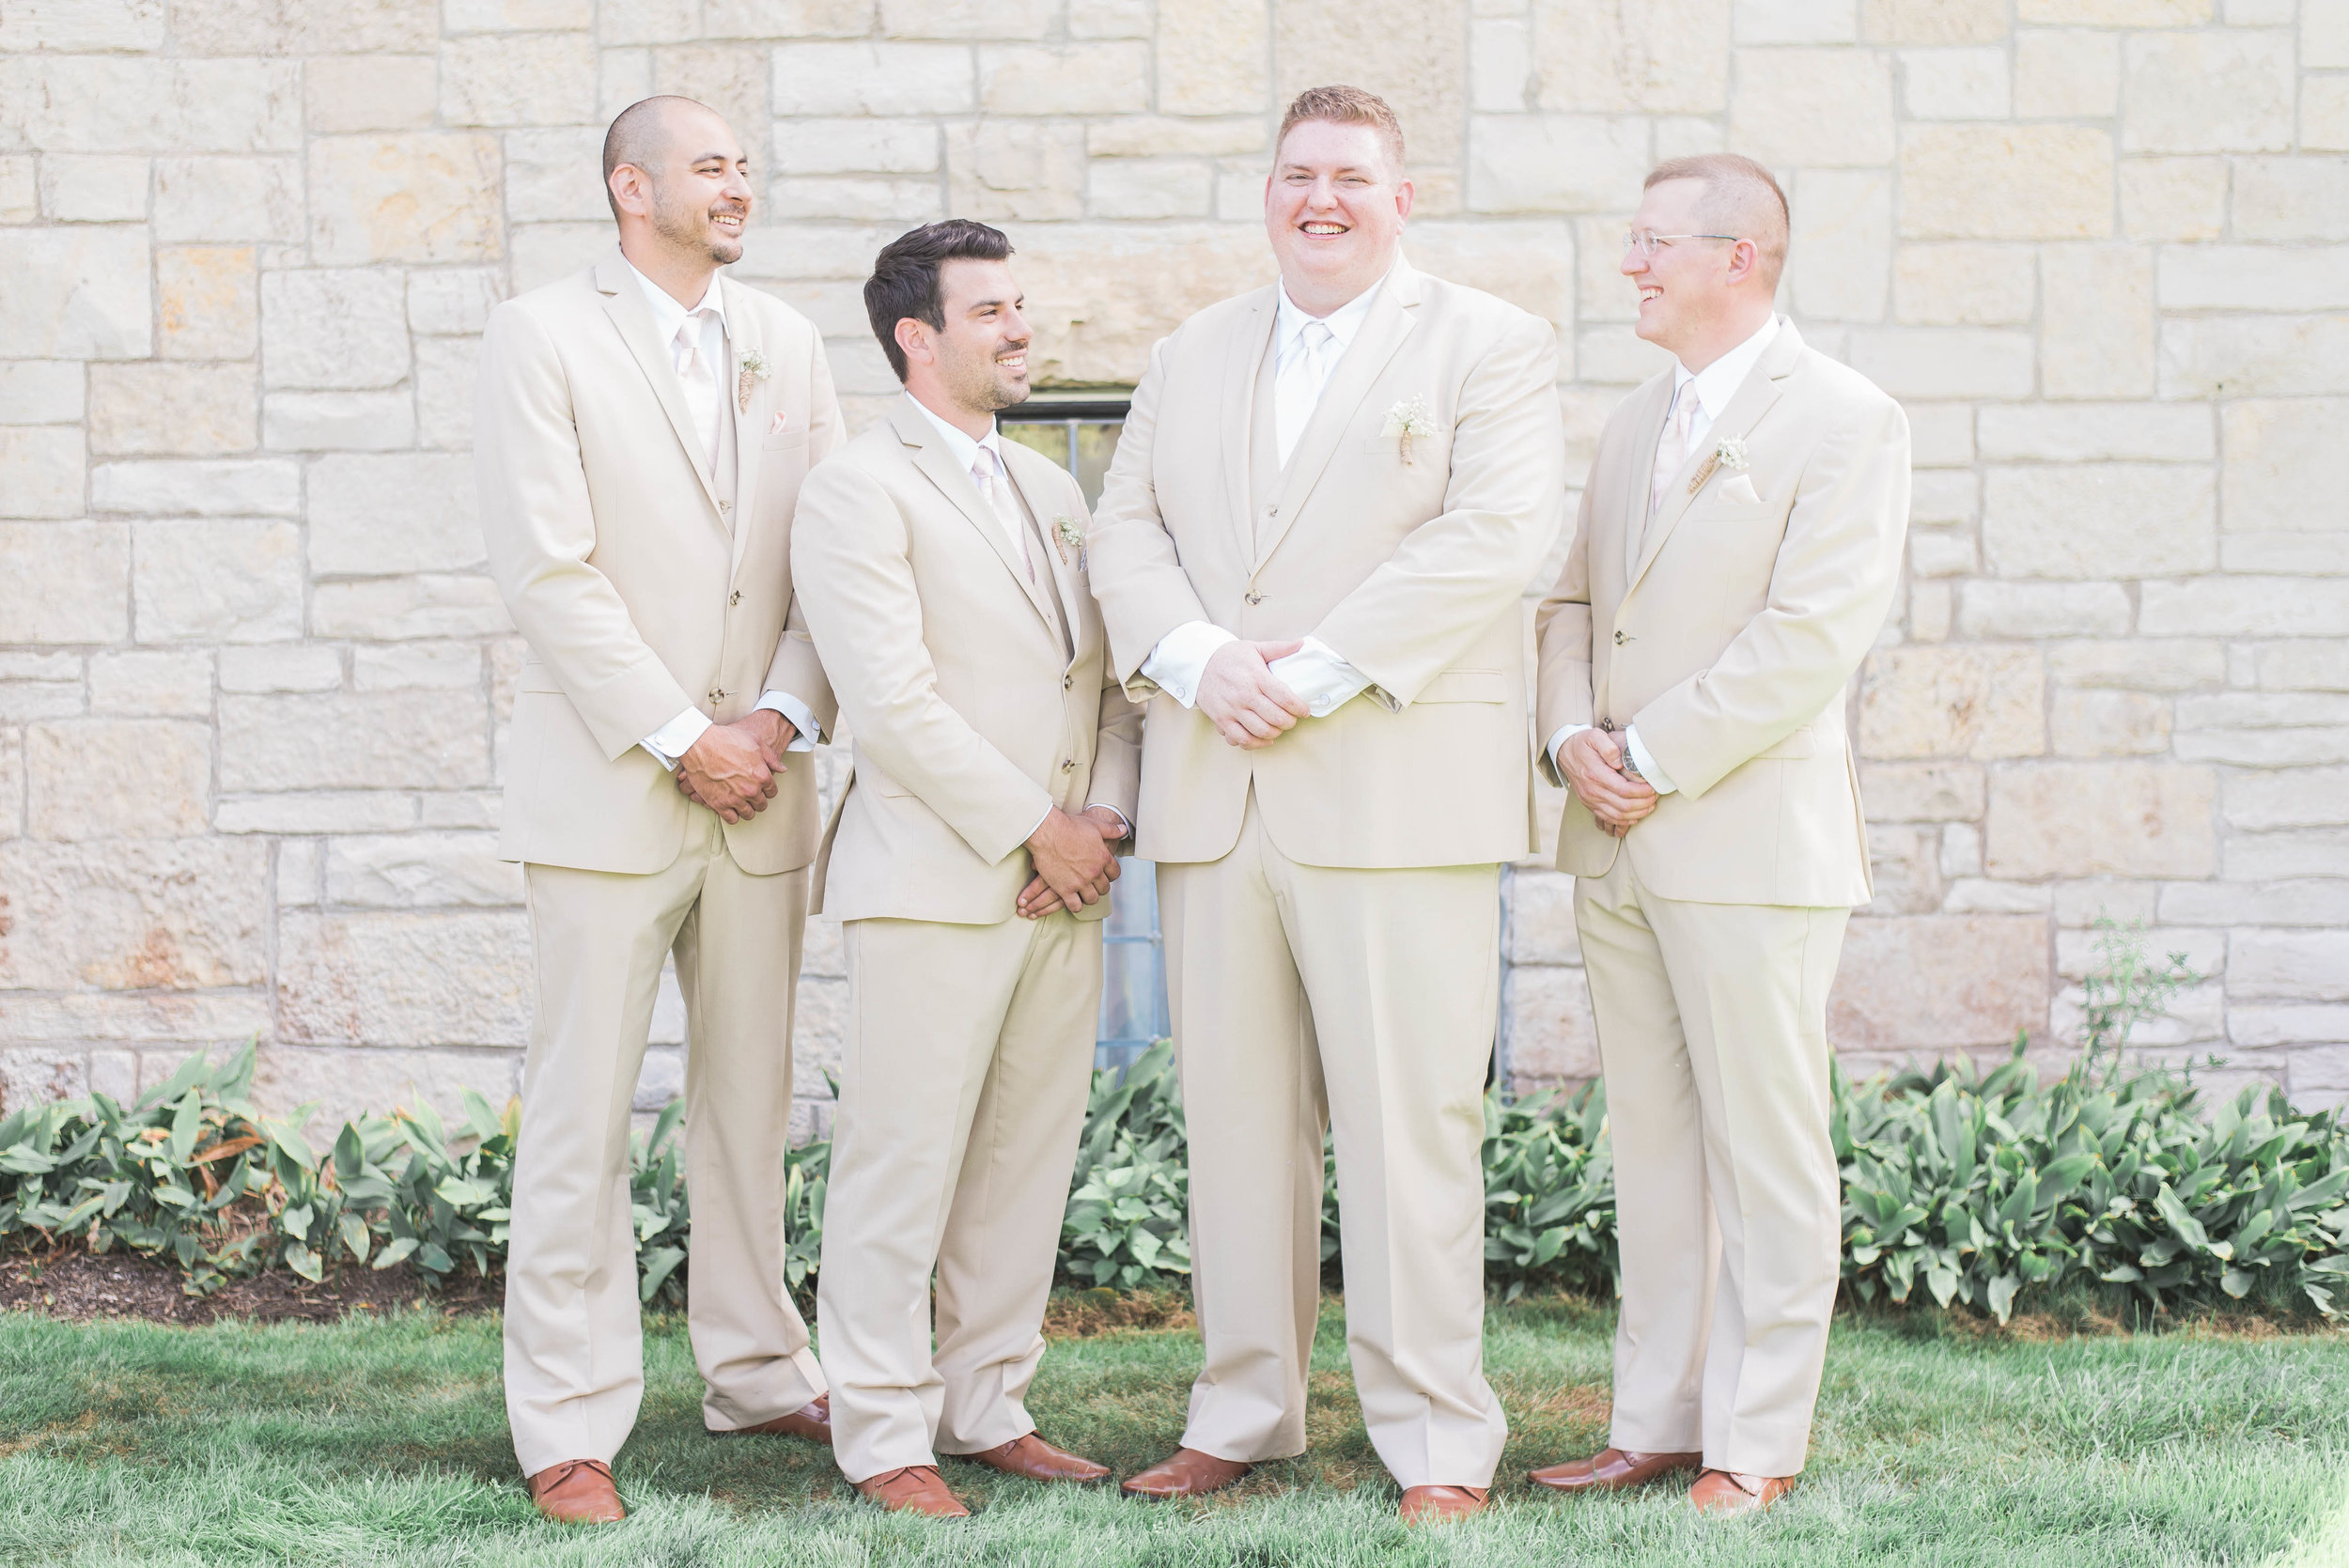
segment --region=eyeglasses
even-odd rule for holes
[[[1627,230],[1625,239],[1625,250],[1626,254],[1636,249],[1644,256],[1652,258],[1661,247],[1675,241],[1689,240],[1715,240],[1735,241],[1744,237],[1722,234],[1697,234],[1659,235],[1648,230]]]

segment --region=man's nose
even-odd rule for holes
[[[1022,315],[1016,307],[1007,312],[1004,321],[1004,336],[1007,343],[1023,344],[1030,340],[1031,331]]]
[[[747,212],[754,199],[753,190],[744,173],[739,169],[730,173],[723,190],[724,195],[742,204]]]

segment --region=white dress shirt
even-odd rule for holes
[[[727,329],[722,293],[713,272],[701,303],[690,310],[630,264],[630,270],[644,290],[653,317],[655,334],[669,356],[700,429],[706,458],[714,463],[723,406],[708,393],[724,397],[731,378]],[[689,707],[639,742],[646,750],[671,769],[711,725],[711,720],[697,708]],[[822,737],[811,710],[798,697],[771,689],[764,692],[755,708],[772,709],[792,724],[796,733],[786,751],[812,752]],[[687,375],[689,343],[708,371],[707,381]]]
[[[1279,287],[1274,329],[1275,380],[1274,424],[1278,460],[1283,469],[1336,369],[1369,314],[1383,280],[1322,318],[1312,317],[1291,300],[1283,283]],[[1299,652],[1270,662],[1268,670],[1307,704],[1312,717],[1324,717],[1368,688],[1370,681],[1321,639],[1308,636]],[[1237,640],[1232,632],[1205,620],[1186,623],[1165,635],[1141,666],[1141,673],[1187,707],[1193,706],[1208,658],[1226,644]],[[1317,349],[1308,338],[1307,328],[1317,325],[1328,334]]]
[[[939,431],[958,469],[966,474],[972,473],[982,448],[992,455],[996,472],[1006,475],[1004,482],[1008,486],[1007,465],[1003,462],[1000,427],[991,415],[987,434],[976,439],[942,418],[908,392],[905,398]],[[1008,506],[993,507],[995,517],[1004,527],[1015,553],[1029,561],[1033,574],[1034,563],[1019,506],[1006,496]],[[1087,809],[1098,805],[1112,812],[1125,826],[1130,838],[1131,824],[1122,812],[1103,802],[1090,802]],[[1050,816],[1050,806],[1037,818],[1036,827]]]
[[[1779,330],[1780,319],[1774,313],[1752,335],[1696,373],[1674,360],[1674,397],[1694,399],[1690,427],[1689,453],[1699,452],[1716,419],[1740,389]],[[1626,726],[1620,737],[1641,775],[1659,795],[1672,793],[1676,787],[1655,761],[1636,734],[1636,726]],[[1548,750],[1557,764],[1563,742],[1591,724],[1564,724],[1548,739]]]

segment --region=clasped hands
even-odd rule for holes
[[[1573,791],[1609,834],[1621,838],[1657,808],[1657,792],[1644,781],[1622,770],[1622,748],[1615,735],[1594,727],[1577,732],[1559,747],[1559,761]]]
[[[1017,908],[1020,917],[1034,920],[1063,908],[1073,914],[1104,897],[1120,874],[1113,847],[1128,835],[1128,826],[1118,813],[1105,806],[1093,806],[1073,816],[1054,805],[1025,843],[1036,872],[1019,895]]]
[[[677,762],[674,774],[679,792],[716,812],[727,824],[744,822],[762,811],[778,791],[778,780],[787,768],[782,756],[797,734],[794,724],[772,709],[762,708],[730,723],[712,723]]]
[[[1205,661],[1194,706],[1211,721],[1226,743],[1247,751],[1266,748],[1312,712],[1305,701],[1268,670],[1269,663],[1301,651],[1303,641],[1262,642],[1237,640],[1222,644]]]

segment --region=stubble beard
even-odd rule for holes
[[[653,224],[656,232],[667,243],[682,253],[707,257],[721,267],[738,262],[743,253],[742,241],[713,232],[709,225],[710,210],[672,207],[662,200],[662,194],[656,181]]]

